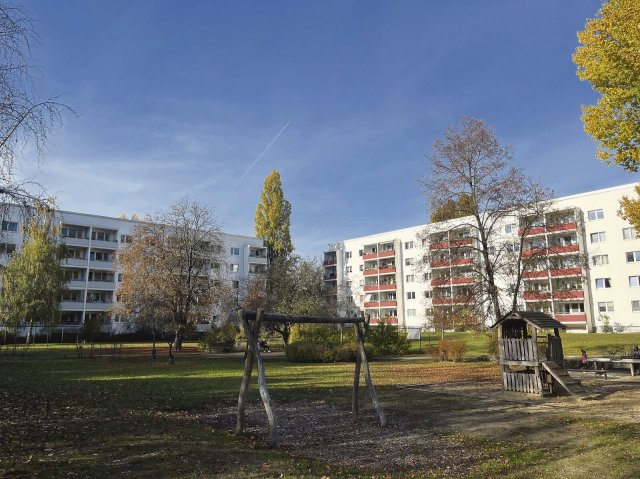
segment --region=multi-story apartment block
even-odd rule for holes
[[[538,310],[547,312],[566,325],[570,331],[597,331],[607,324],[629,331],[640,330],[640,241],[634,228],[618,215],[619,201],[623,195],[636,195],[632,184],[563,197],[554,200],[547,211],[538,218],[505,218],[495,241],[508,251],[517,253],[522,243],[522,285],[517,307],[526,310]],[[404,328],[430,327],[436,312],[466,305],[478,292],[478,263],[481,259],[474,230],[465,225],[470,219],[462,219],[424,225],[341,241],[332,245],[324,254],[325,282],[329,293],[345,312],[361,312],[370,315],[374,324],[383,318]]]
[[[66,211],[56,211],[56,218],[60,226],[60,239],[66,246],[66,257],[62,263],[67,284],[66,290],[60,299],[60,325],[78,325],[89,319],[97,318],[101,320],[106,329],[120,329],[119,319],[109,312],[113,302],[117,300],[117,291],[123,277],[114,263],[118,250],[131,240],[135,221],[123,219]],[[262,240],[254,237],[223,233],[222,237],[225,245],[225,264],[221,266],[229,273],[224,275],[237,289],[252,275],[265,272],[267,265],[267,252]],[[20,226],[21,218],[17,209],[9,207],[7,216],[2,219],[2,230],[0,236],[0,262],[8,261],[9,255],[20,249],[23,239]]]

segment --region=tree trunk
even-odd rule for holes
[[[33,340],[33,336],[32,332],[33,328],[33,319],[30,319],[28,324],[27,335],[25,343],[26,345],[30,345],[31,344]]]
[[[174,343],[174,348],[176,351],[180,351],[182,347],[182,342],[183,340],[181,332],[181,327],[179,326],[176,330],[175,334]]]

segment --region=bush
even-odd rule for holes
[[[406,354],[410,348],[410,344],[407,338],[407,332],[399,331],[397,327],[382,320],[380,324],[374,326],[370,326],[367,332],[367,340],[373,345],[375,354],[388,355],[397,355]]]
[[[288,360],[294,362],[321,362],[325,363],[334,362],[355,362],[357,351],[357,345],[355,340],[343,343],[337,342],[318,342],[314,341],[298,340],[289,344],[286,350],[286,355]],[[371,358],[373,354],[373,348],[370,344],[365,344],[365,351],[367,358]]]
[[[490,331],[485,333],[486,343],[486,348],[489,355],[495,358],[499,357],[498,335],[497,331]]]
[[[230,352],[235,349],[237,330],[236,326],[232,322],[227,322],[219,326],[212,325],[210,329],[199,341],[199,346],[201,350],[211,351],[215,349],[221,349],[225,352]]]
[[[339,342],[341,338],[339,325],[321,324],[295,324],[291,329],[290,342],[301,341],[330,342]],[[352,328],[349,328],[344,332],[353,336],[353,332]]]
[[[439,341],[438,346],[431,346],[427,348],[427,352],[433,359],[447,361],[452,361],[456,362],[460,361],[467,350],[467,343],[463,340],[446,340],[444,339]]]

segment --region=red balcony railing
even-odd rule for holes
[[[544,226],[541,226],[537,227],[533,227],[529,228],[526,232],[526,236],[530,236],[542,234],[546,231],[545,230]],[[518,235],[523,237],[524,233],[525,233],[523,229],[518,229]]]
[[[460,284],[467,284],[472,283],[476,280],[472,277],[460,277],[456,278],[452,278],[451,283],[451,284],[455,285]]]
[[[396,307],[397,305],[397,301],[393,300],[388,300],[384,301],[381,301],[380,303],[380,307]]]
[[[535,278],[546,278],[548,274],[548,271],[544,270],[546,271],[527,271],[523,272],[522,276],[524,279]]]
[[[376,275],[380,272],[379,271],[378,269],[370,269],[368,270],[364,270],[363,273],[364,276],[369,276]]]
[[[551,269],[550,273],[552,277],[567,276],[579,276],[582,274],[582,270],[579,266],[574,268],[556,269]]]
[[[577,229],[577,222],[573,221],[568,223],[550,226],[547,227],[547,231],[550,232],[568,231]]]
[[[383,322],[386,324],[398,325],[398,318],[394,317],[388,317],[386,318],[371,318],[369,324],[372,325],[377,325]]]
[[[586,314],[582,313],[576,314],[560,314],[556,313],[555,318],[556,320],[564,323],[565,322],[586,322]]]
[[[382,284],[378,285],[365,285],[364,287],[364,291],[367,292],[378,291],[382,291],[395,290],[396,288],[396,284]]]
[[[394,257],[395,255],[395,251],[393,250],[389,251],[384,251],[379,253],[378,256],[380,258]]]
[[[394,273],[396,272],[396,268],[394,267],[387,267],[385,268],[381,268],[378,270],[380,275],[385,274]]]
[[[451,265],[454,266],[458,266],[472,264],[473,262],[473,258],[458,258],[460,259],[455,259],[451,261]]]
[[[452,264],[451,263],[449,260],[444,260],[440,261],[435,261],[430,263],[430,267],[433,269],[435,268],[448,267]]]
[[[452,304],[452,298],[441,298],[436,297],[432,298],[432,304],[435,305],[447,305]]]
[[[378,258],[378,253],[367,253],[363,255],[363,260],[367,260],[374,259]]]
[[[525,301],[531,301],[550,300],[551,298],[551,293],[547,292],[530,291],[526,291],[523,295]]]
[[[464,238],[466,239],[456,240],[449,242],[435,243],[430,245],[430,249],[433,250],[441,249],[454,248],[458,247],[472,244],[472,238]]]
[[[563,246],[552,246],[548,248],[549,252],[549,254],[558,254],[574,252],[579,252],[579,247],[578,243],[573,245]]]
[[[566,290],[564,291],[554,291],[553,295],[554,299],[584,299],[584,290]]]
[[[370,302],[365,302],[364,305],[365,308],[375,308],[379,307],[380,303],[376,301],[368,301]]]

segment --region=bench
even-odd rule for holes
[[[632,377],[635,376],[636,365],[640,365],[640,359],[618,359],[616,360],[612,360],[612,363],[615,365],[619,364],[620,365],[629,367],[630,371]]]

